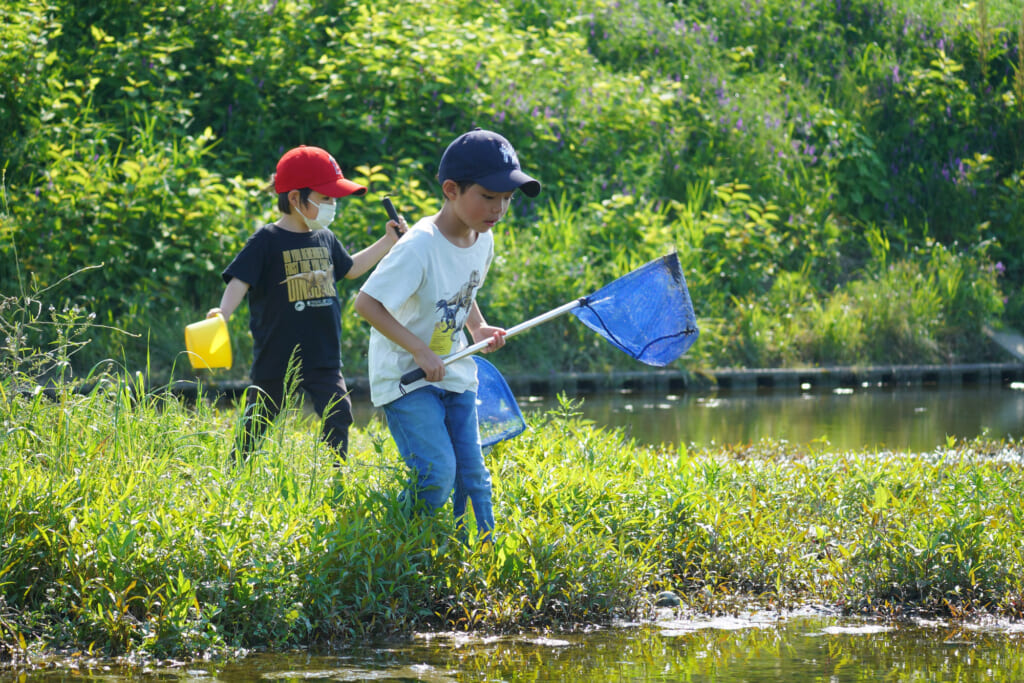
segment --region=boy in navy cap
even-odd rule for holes
[[[335,215],[337,199],[366,193],[366,188],[345,178],[335,159],[325,149],[302,145],[285,153],[277,164],[274,182],[281,217],[257,230],[221,275],[227,284],[219,306],[208,311],[207,318],[219,313],[227,320],[248,294],[254,359],[250,373],[252,384],[246,391],[246,408],[232,457],[247,459],[282,406],[289,363],[298,369],[297,384],[308,393],[319,416],[324,417],[322,437],[343,460],[347,455],[349,429],[352,423],[351,403],[341,370],[340,347],[340,303],[334,284],[342,278],[355,279],[373,267],[399,238],[398,224],[388,221],[385,235],[352,257],[328,228]]]
[[[446,149],[437,172],[445,202],[438,213],[419,220],[371,274],[356,297],[355,308],[372,326],[369,349],[370,398],[375,406],[382,407],[397,448],[416,479],[409,492],[430,511],[440,509],[456,490],[455,517],[461,523],[468,494],[482,539],[489,539],[494,527],[491,480],[481,452],[476,411],[477,367],[470,356],[446,365],[441,359],[468,346],[462,329],[467,328],[475,343],[490,339],[486,353],[504,346],[505,330],[487,323],[475,300],[495,255],[492,228],[504,217],[516,189],[533,198],[540,192],[540,183],[522,171],[513,147],[502,135],[477,128],[456,138]],[[424,371],[426,378],[403,387],[399,378],[418,367]]]

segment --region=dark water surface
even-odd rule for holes
[[[949,438],[960,440],[986,435],[993,438],[1024,438],[1024,385],[995,385],[954,388],[867,388],[849,389],[742,391],[682,395],[628,394],[583,397],[582,413],[598,425],[622,428],[639,442],[706,445],[739,444],[770,438],[796,443],[827,442],[837,450],[888,450],[928,452],[945,445]],[[548,410],[558,404],[553,398],[520,397],[519,402],[523,412]]]
[[[31,673],[24,681],[144,680],[240,682],[245,681],[421,681],[437,683],[461,681],[541,681],[582,683],[610,681],[674,681],[732,683],[771,681],[818,681],[826,683],[956,681],[960,683],[1024,680],[1024,629],[1006,625],[967,628],[939,623],[923,623],[895,626],[805,613],[793,615],[755,614],[740,617],[682,619],[665,610],[657,622],[597,630],[584,634],[553,634],[482,638],[461,634],[430,634],[399,642],[378,642],[332,654],[254,655],[236,662],[152,666],[131,676],[114,668],[73,671],[63,668]]]
[[[992,438],[1024,438],[1024,382],[1005,385],[988,384],[959,387],[871,387],[797,390],[741,390],[686,394],[626,393],[569,397],[583,402],[578,410],[596,425],[622,429],[639,442],[647,444],[681,444],[702,446],[750,443],[767,437],[799,444],[830,444],[833,450],[881,450],[928,452],[946,445],[948,439],[968,440],[985,435]],[[555,397],[518,396],[518,404],[525,415],[552,410],[559,404]],[[364,426],[373,416],[383,416],[364,401],[355,402],[356,426]]]

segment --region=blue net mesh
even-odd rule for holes
[[[501,441],[515,437],[524,431],[526,426],[523,416],[511,390],[501,374],[491,363],[478,356],[474,356],[479,384],[477,392],[477,409],[481,444],[485,449]]]
[[[692,304],[677,255],[673,253],[652,261],[605,286],[590,296],[581,300],[581,306],[572,310],[573,314],[587,326],[600,334],[612,344],[635,359],[649,365],[663,367],[685,353],[696,340],[699,333]]]

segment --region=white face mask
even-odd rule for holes
[[[325,229],[329,226],[336,216],[336,204],[326,204],[328,203],[319,204],[311,200],[307,200],[312,204],[317,207],[317,214],[315,218],[310,219],[300,212],[300,215],[310,230]]]

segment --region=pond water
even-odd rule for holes
[[[805,611],[794,614],[754,613],[742,617],[684,618],[664,609],[656,621],[594,630],[586,633],[480,637],[463,634],[426,634],[402,641],[370,643],[331,654],[300,653],[252,656],[233,662],[152,666],[131,676],[115,667],[69,669],[60,667],[31,674],[26,681],[136,680],[213,681],[422,681],[435,683],[465,681],[566,681],[574,683],[626,681],[676,681],[730,683],[800,680],[845,683],[880,680],[897,682],[954,681],[1024,681],[1024,628],[1009,625],[965,626],[931,622],[896,625],[846,619]]]
[[[960,387],[874,387],[791,390],[740,390],[685,394],[623,393],[575,397],[583,402],[578,410],[596,425],[621,429],[642,444],[691,444],[701,446],[751,443],[767,437],[799,444],[826,443],[838,450],[880,450],[927,452],[946,445],[947,439],[968,440],[984,434],[992,438],[1024,438],[1024,383],[971,385]],[[558,406],[557,398],[546,396],[520,396],[516,398],[524,414],[549,411]],[[382,415],[363,401],[354,402],[356,425],[363,426],[374,416]]]
[[[888,450],[928,452],[945,445],[950,436],[960,440],[986,435],[993,438],[1024,438],[1024,386],[992,384],[951,388],[846,388],[811,390],[728,391],[711,394],[622,394],[584,397],[580,411],[597,425],[621,428],[639,442],[651,444],[740,444],[771,438],[795,443],[826,442],[838,450]],[[549,410],[558,404],[550,397],[519,397],[523,412]]]

